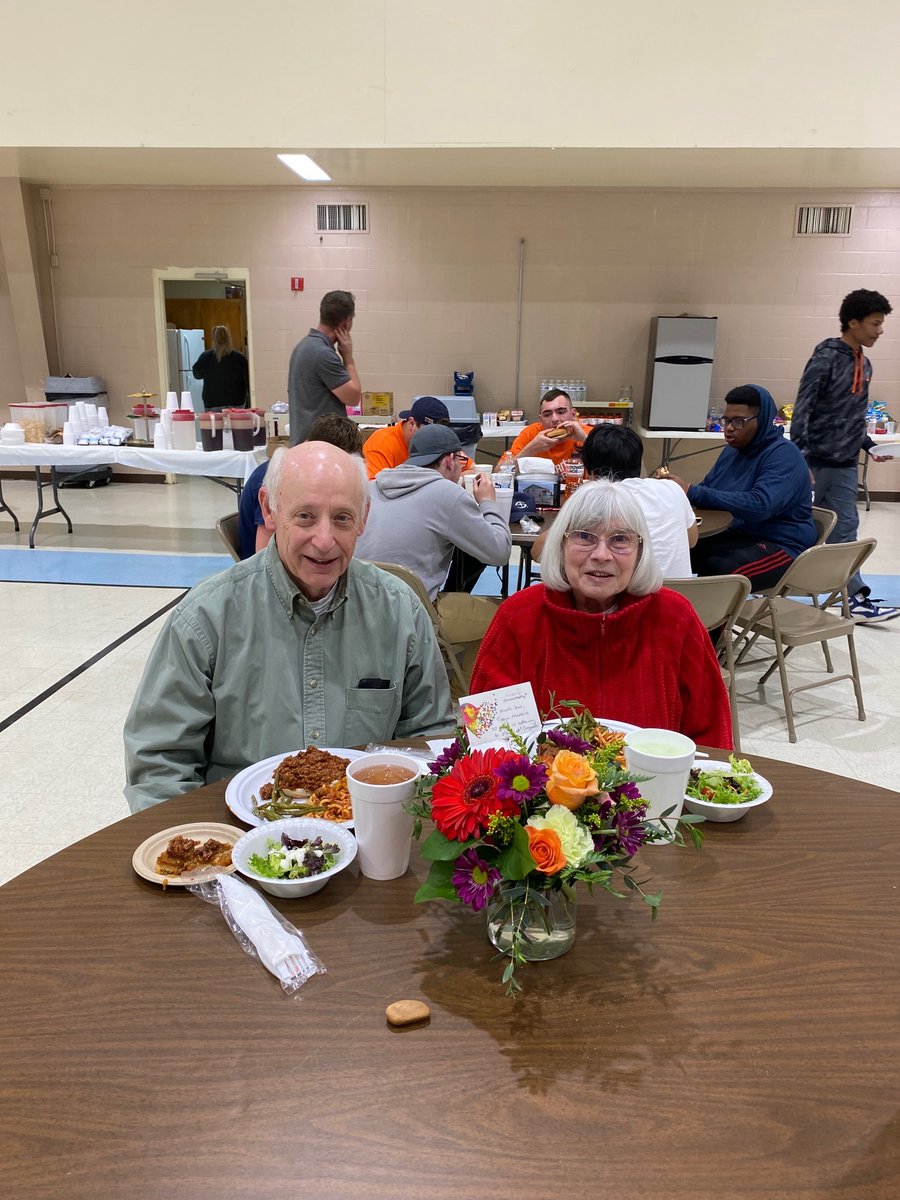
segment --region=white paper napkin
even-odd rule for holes
[[[218,881],[233,919],[252,943],[263,965],[283,983],[300,975],[305,979],[318,971],[319,967],[300,936],[285,929],[263,897],[255,890],[232,875],[219,875]]]

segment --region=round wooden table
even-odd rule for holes
[[[576,946],[562,959],[525,968],[521,997],[506,998],[481,916],[437,902],[416,906],[412,897],[426,867],[416,854],[405,878],[380,884],[343,872],[312,898],[276,904],[303,931],[328,970],[289,999],[263,967],[242,952],[217,909],[179,888],[163,891],[132,873],[131,853],[146,836],[188,819],[232,819],[219,783],[135,815],[80,842],[2,887],[2,1162],[5,1194],[44,1200],[264,1200],[278,1196],[461,1200],[477,1196],[635,1200],[822,1200],[889,1200],[900,1177],[897,913],[900,812],[897,793],[760,757],[754,764],[774,785],[774,799],[734,824],[707,826],[703,851],[665,847],[642,851],[640,876],[665,893],[658,923],[641,903],[580,891]],[[384,1006],[400,998],[422,998],[432,1007],[430,1024],[401,1031],[386,1026]]]
[[[732,513],[726,510],[693,508],[698,525],[698,538],[702,539],[727,530],[733,522],[734,518]]]

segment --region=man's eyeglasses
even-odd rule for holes
[[[756,416],[732,418],[725,417],[722,422],[723,428],[730,427],[736,430],[741,430],[750,422],[758,419]]]
[[[616,555],[626,555],[635,551],[642,542],[642,538],[634,532],[628,531],[618,531],[603,537],[588,530],[576,530],[569,531],[563,536],[572,548],[580,551],[589,552],[597,548],[601,541],[605,542],[609,551]]]

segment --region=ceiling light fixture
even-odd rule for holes
[[[329,182],[331,178],[312,158],[304,154],[278,154],[277,158],[293,171],[306,181]]]

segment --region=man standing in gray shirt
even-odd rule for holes
[[[288,393],[290,416],[290,443],[295,445],[306,439],[315,420],[320,416],[328,414],[344,416],[347,409],[358,404],[361,397],[361,387],[354,360],[351,333],[355,311],[355,301],[351,292],[337,290],[326,293],[320,304],[320,322],[294,347],[289,364]]]

